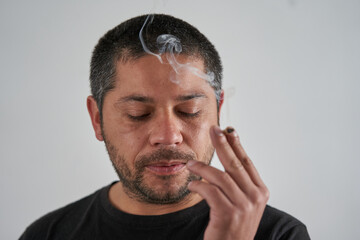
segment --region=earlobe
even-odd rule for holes
[[[87,107],[90,117],[95,134],[96,138],[100,141],[102,141],[104,140],[102,135],[101,126],[100,112],[97,105],[96,100],[92,97],[94,96],[88,96],[87,101]]]

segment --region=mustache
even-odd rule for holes
[[[163,161],[164,160],[184,160],[187,162],[190,160],[197,160],[195,154],[191,152],[189,153],[173,149],[159,149],[151,153],[141,156],[135,163],[136,170],[137,169],[143,168],[147,165],[152,164]]]

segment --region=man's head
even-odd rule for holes
[[[90,76],[91,92],[97,103],[102,117],[102,106],[104,98],[108,92],[114,87],[116,68],[117,61],[125,62],[135,60],[147,54],[144,50],[143,46],[139,38],[140,31],[146,21],[147,15],[143,15],[128,20],[120,24],[106,33],[99,41],[94,50],[91,61]],[[220,58],[215,48],[209,40],[193,26],[181,20],[168,15],[155,14],[147,24],[143,30],[142,36],[148,49],[153,52],[158,53],[157,37],[163,34],[170,34],[176,36],[181,42],[182,50],[182,54],[204,60],[205,72],[213,72],[215,77],[213,87],[216,92],[220,93],[222,82],[222,67]]]
[[[146,15],[126,21],[108,32],[100,40],[94,51],[91,66],[91,86],[93,95],[88,98],[88,107],[96,136],[100,141],[104,140],[111,160],[120,179],[124,190],[128,196],[139,201],[156,204],[174,203],[183,200],[189,193],[187,185],[191,180],[199,178],[186,170],[185,163],[191,159],[210,163],[214,150],[209,135],[209,128],[218,123],[219,109],[222,104],[222,98],[213,93],[221,91],[221,83],[222,69],[219,57],[212,44],[195,28],[179,19],[164,15],[155,15],[153,21],[144,28],[143,37],[150,51],[156,53],[158,48],[153,43],[160,34],[170,34],[175,36],[181,41],[182,51],[176,57],[177,63],[190,67],[181,73],[181,83],[175,83],[169,80],[174,71],[169,62],[161,62],[155,56],[145,53],[139,38],[139,33],[145,21]],[[198,69],[201,73],[213,72],[215,76],[215,84],[211,84],[191,71],[191,69]]]

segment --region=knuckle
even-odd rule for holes
[[[242,163],[237,159],[233,159],[230,163],[230,165],[231,169],[236,170],[244,170],[244,167]]]
[[[269,197],[269,194],[267,190],[266,191],[264,190],[259,190],[255,192],[253,196],[253,200],[256,205],[262,205],[266,203]]]
[[[238,208],[235,208],[232,210],[233,216],[234,214],[233,218],[238,218],[243,215],[243,211],[242,210]]]
[[[250,166],[252,163],[251,159],[247,156],[242,159],[242,163],[245,165]]]
[[[210,185],[209,188],[209,193],[212,195],[216,195],[214,196],[219,195],[221,194],[221,192],[216,186],[212,185]]]
[[[241,208],[241,213],[247,213],[252,212],[253,208],[254,208],[252,203],[249,201],[244,201],[243,203],[242,201]]]
[[[232,179],[229,174],[228,174],[224,172],[220,175],[219,179],[220,177],[220,181],[227,184],[231,184],[232,183]]]
[[[265,200],[265,197],[261,196],[260,196],[255,199],[255,203],[256,205],[260,205],[264,204]]]
[[[264,197],[266,201],[268,201],[270,197],[270,192],[265,186],[264,193]]]
[[[231,213],[230,215],[229,213],[230,218],[229,216],[231,222],[234,223],[240,222],[240,218],[241,219],[243,214],[240,210],[236,209],[233,209]]]

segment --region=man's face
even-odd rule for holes
[[[185,164],[190,159],[198,160],[209,164],[214,151],[209,135],[209,128],[213,125],[217,125],[218,115],[214,90],[205,80],[189,72],[181,72],[179,85],[169,80],[174,73],[172,67],[168,64],[161,64],[158,59],[153,56],[145,56],[137,60],[124,63],[119,62],[116,67],[115,88],[108,92],[104,100],[103,111],[102,134],[111,160],[128,196],[137,200],[150,203],[162,204],[179,202],[188,194],[187,185],[190,181],[198,178],[187,170]],[[198,69],[203,70],[203,61],[180,55],[177,60],[182,63],[189,62]]]

